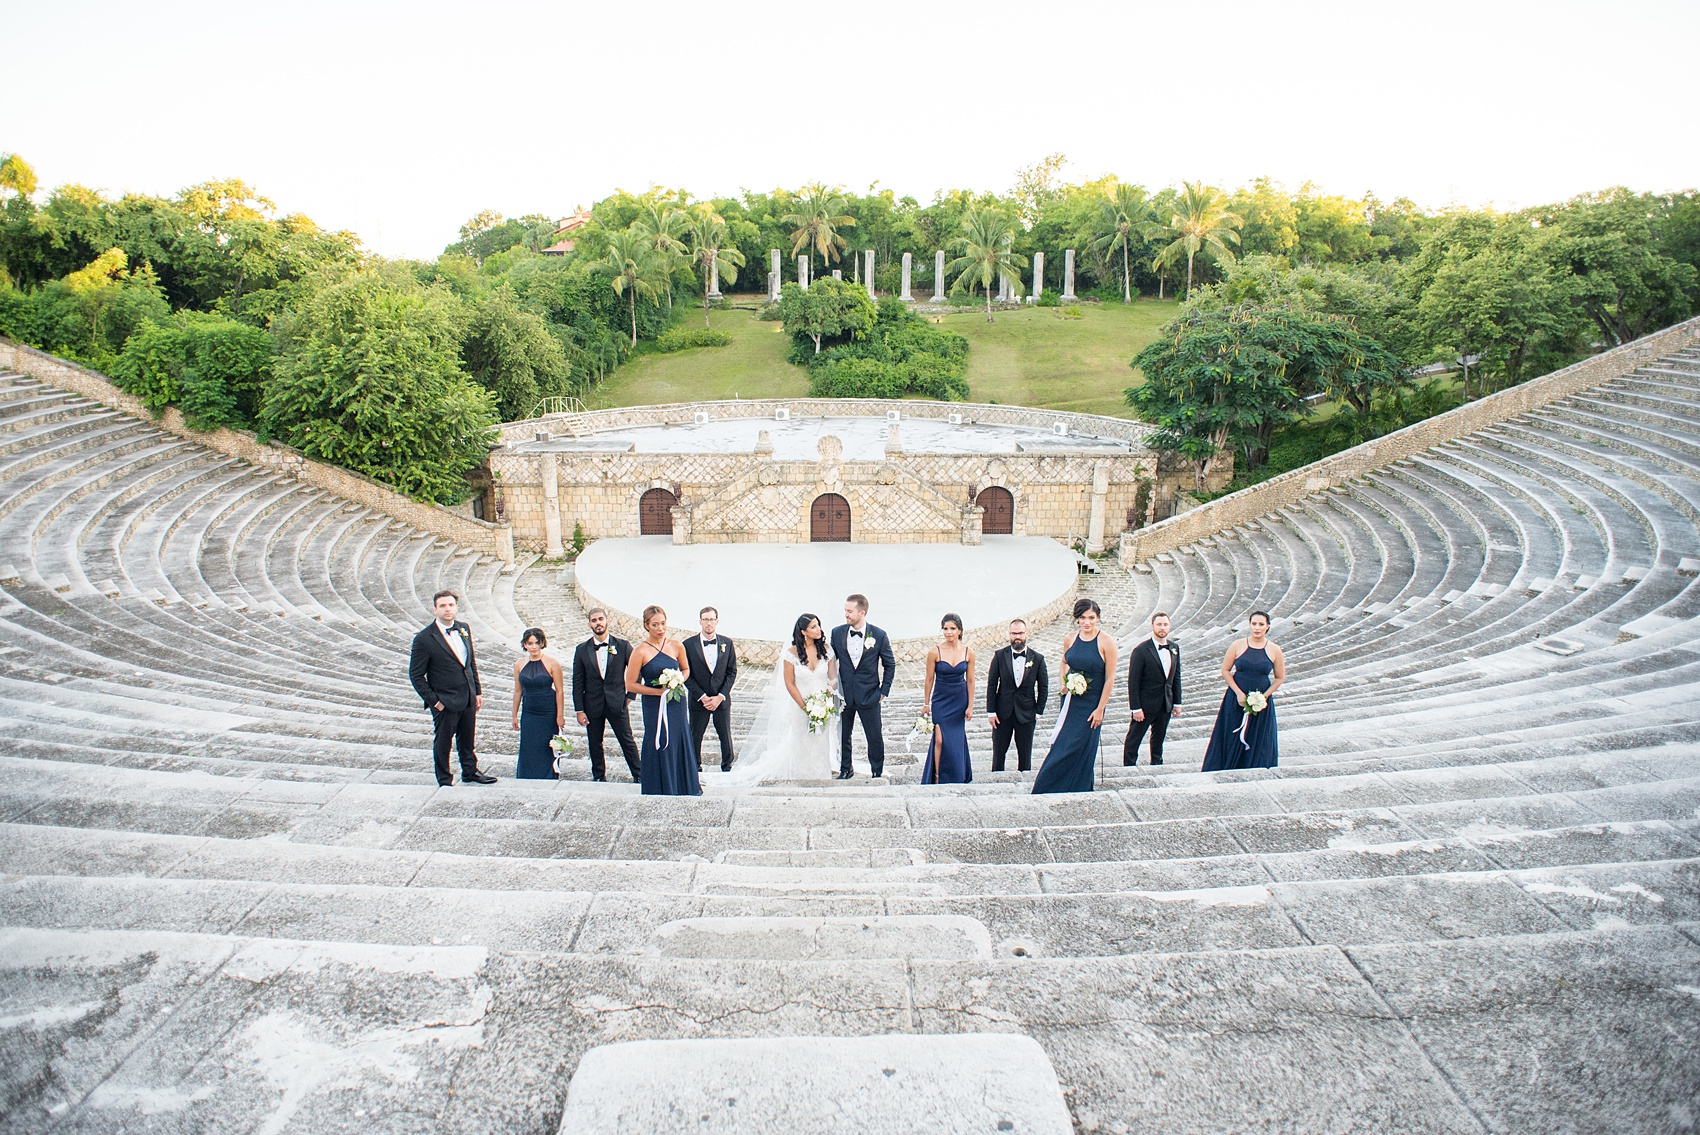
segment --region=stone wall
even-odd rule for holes
[[[560,529],[568,540],[578,525],[588,539],[639,535],[639,498],[651,488],[667,488],[680,499],[673,526],[677,542],[777,542],[809,540],[809,507],[819,494],[836,491],[850,502],[855,543],[978,541],[979,511],[972,500],[991,486],[1009,489],[1014,501],[1014,535],[1086,540],[1092,532],[1095,478],[1102,476],[1100,541],[1112,542],[1125,528],[1147,523],[1155,497],[1148,493],[1141,515],[1133,515],[1142,485],[1157,477],[1157,455],[1141,449],[1128,453],[1062,449],[1040,454],[964,454],[892,453],[877,461],[841,461],[839,451],[830,447],[818,460],[776,460],[765,453],[683,455],[561,452],[556,455]],[[522,548],[543,549],[547,540],[541,454],[505,447],[490,455],[502,496],[504,517]],[[560,426],[560,418],[527,423],[526,442],[543,423]],[[1042,412],[1002,408],[1012,414],[1050,417]],[[617,412],[642,419],[642,411],[659,407]],[[846,400],[851,408],[866,408],[860,400]]]
[[[1210,502],[1175,517],[1120,537],[1119,560],[1127,567],[1293,504],[1315,492],[1343,484],[1371,471],[1622,376],[1648,362],[1700,342],[1700,316],[1528,382],[1510,388]]]
[[[190,429],[174,406],[156,418],[140,400],[119,389],[103,375],[33,348],[0,337],[0,365],[136,417],[149,420],[174,435],[253,465],[283,474],[391,516],[405,524],[510,564],[515,556],[513,529],[453,512],[435,504],[416,501],[367,476],[310,459],[296,449],[274,442],[262,443],[249,431],[220,429],[206,432]]]

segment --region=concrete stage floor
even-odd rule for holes
[[[980,547],[951,544],[754,543],[673,545],[669,537],[602,539],[589,546],[576,562],[576,581],[581,602],[603,605],[631,618],[629,624],[615,614],[615,623],[634,632],[643,607],[655,603],[667,609],[670,626],[686,633],[697,630],[697,610],[709,604],[720,610],[720,630],[740,643],[740,656],[772,659],[779,643],[788,642],[794,619],[805,610],[818,615],[827,629],[842,622],[845,595],[859,591],[870,598],[869,621],[885,631],[902,657],[919,657],[938,637],[939,620],[945,612],[956,612],[979,641],[1003,642],[1005,624],[1014,616],[1045,623],[1072,605],[1076,590],[1077,562],[1074,552],[1047,538],[988,536]]]

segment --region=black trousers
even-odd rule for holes
[[[626,708],[626,703],[622,702],[620,708],[614,713],[587,711],[587,723],[586,727],[589,758],[593,780],[606,780],[604,753],[604,725],[611,728],[622,751],[634,784],[641,781],[639,755]]]
[[[860,717],[867,746],[871,775],[877,777],[883,775],[884,750],[880,700],[875,700],[872,704],[860,707],[844,706],[841,712],[841,772],[847,774],[852,772],[852,739],[855,720]]]
[[[1123,765],[1128,766],[1137,764],[1138,749],[1148,729],[1150,732],[1150,755],[1152,763],[1161,763],[1163,756],[1163,747],[1167,729],[1171,719],[1171,713],[1159,711],[1155,713],[1147,712],[1144,721],[1132,721],[1124,742]]]
[[[1001,718],[993,730],[992,771],[1004,771],[1007,751],[1013,737],[1017,750],[1019,771],[1031,771],[1032,745],[1036,722],[1020,723],[1014,720]]]
[[[689,702],[689,717],[693,747],[700,771],[703,755],[702,742],[711,719],[718,739],[722,770],[730,771],[735,757],[731,724],[731,704],[728,696],[712,714],[694,699]]]
[[[458,747],[459,757],[463,777],[478,770],[475,749],[476,710],[472,703],[462,710],[431,710],[434,724],[433,756],[436,779],[441,786],[453,783],[449,760],[451,747]]]

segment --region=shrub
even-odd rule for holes
[[[907,390],[909,376],[900,369],[885,361],[869,358],[836,358],[810,370],[810,392],[813,397],[829,397],[900,398]]]
[[[665,332],[655,340],[655,350],[662,352],[672,352],[695,348],[729,346],[733,340],[731,333],[704,328],[680,328]]]
[[[166,321],[145,320],[127,340],[111,368],[115,383],[157,413],[171,403],[179,403],[191,428],[208,429],[246,425],[255,420],[264,388],[272,376],[274,346],[269,332],[221,316],[182,312]]]
[[[1053,308],[1062,307],[1061,294],[1051,289],[1046,289],[1035,302],[1035,306],[1040,307]]]

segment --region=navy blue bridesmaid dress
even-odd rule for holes
[[[554,681],[543,662],[531,659],[522,667],[518,679],[522,693],[519,748],[516,779],[558,779],[554,766],[554,752],[549,743],[556,734],[557,702]]]
[[[1275,703],[1271,697],[1263,712],[1247,716],[1231,686],[1226,692],[1214,726],[1201,771],[1272,767],[1278,765],[1278,742]],[[1233,671],[1235,684],[1244,692],[1267,691],[1272,683],[1273,663],[1265,649],[1249,647],[1235,660]]]
[[[1063,656],[1070,672],[1082,672],[1088,679],[1087,691],[1084,696],[1068,698],[1068,710],[1034,782],[1033,794],[1093,791],[1101,729],[1090,726],[1089,719],[1101,700],[1105,678],[1105,666],[1098,644],[1101,633],[1089,642],[1078,637]]]
[[[686,702],[684,698],[669,701],[663,696],[639,696],[644,727],[640,762],[642,795],[702,795],[696,756],[692,746]],[[644,684],[652,685],[664,670],[680,668],[679,662],[665,653],[658,653],[641,666],[640,677]]]
[[[973,780],[966,734],[965,714],[968,708],[970,695],[967,684],[968,662],[966,658],[954,665],[940,660],[935,661],[935,676],[931,708],[932,719],[942,739],[942,750],[938,753],[936,775],[934,749],[930,745],[925,759],[922,783],[967,783]]]

